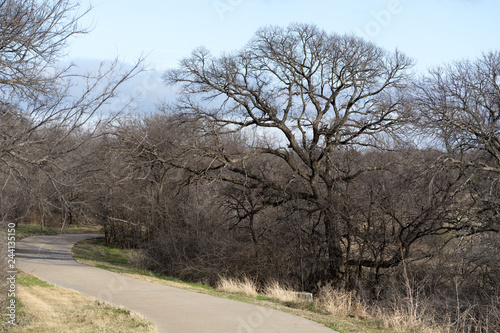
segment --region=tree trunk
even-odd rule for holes
[[[344,272],[343,271],[343,261],[344,257],[341,245],[341,236],[339,229],[338,222],[334,215],[329,208],[325,213],[324,220],[325,234],[325,238],[327,245],[328,261],[327,274],[326,278],[331,281],[332,285],[339,285],[342,281]]]

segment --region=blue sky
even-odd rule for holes
[[[80,22],[85,26],[91,25],[95,28],[88,34],[71,41],[69,57],[73,61],[106,60],[118,57],[122,62],[131,62],[144,54],[152,70],[151,75],[140,83],[152,94],[161,95],[159,73],[168,68],[174,67],[196,47],[205,46],[214,53],[239,49],[249,40],[258,28],[267,25],[278,25],[285,26],[293,22],[312,23],[329,32],[358,34],[389,50],[398,49],[417,61],[417,70],[423,72],[427,68],[465,58],[475,59],[483,52],[500,48],[500,0],[360,0],[356,1],[320,0],[157,0],[132,1],[128,0],[92,0],[93,10]]]

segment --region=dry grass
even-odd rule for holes
[[[323,309],[334,316],[347,316],[366,317],[370,317],[368,308],[354,292],[348,292],[335,289],[329,286],[325,286],[320,289],[316,302],[316,306]]]
[[[157,328],[145,318],[126,309],[108,304],[72,290],[43,283],[37,285],[18,285],[18,300],[21,305],[18,310],[18,325],[8,330],[13,333],[30,332],[36,333],[69,332],[81,333],[88,332],[110,333],[121,332],[158,332]]]
[[[370,319],[380,323],[383,328],[389,332],[406,333],[439,333],[448,331],[445,327],[432,324],[432,317],[427,313],[422,303],[417,305],[417,299],[405,298],[399,301],[395,301],[393,308],[381,308],[377,306],[369,306],[363,303],[359,296],[352,292],[348,292],[327,287],[320,288],[318,297],[315,302],[316,307],[323,309],[335,317],[354,317]]]
[[[285,302],[299,302],[301,301],[294,290],[288,287],[283,286],[277,281],[273,280],[267,284],[264,290],[264,294],[269,297]]]
[[[444,327],[440,327],[434,323],[433,317],[429,313],[428,306],[430,301],[421,296],[421,291],[425,285],[417,284],[409,278],[406,262],[403,259],[403,269],[404,285],[405,289],[403,293],[394,292],[394,299],[392,309],[375,309],[376,316],[383,321],[385,327],[390,328],[395,332],[402,333],[437,333],[445,331]]]
[[[381,320],[386,328],[390,328],[393,332],[402,333],[437,333],[444,332],[443,328],[429,326],[423,319],[422,317],[417,317],[410,313],[406,310],[402,308],[398,309],[394,309],[391,311],[381,311],[377,314],[377,318]]]
[[[232,278],[223,277],[221,276],[217,285],[217,289],[225,292],[234,293],[239,293],[244,294],[250,296],[257,296],[258,294],[257,290],[257,286],[255,282],[247,277],[240,280]]]

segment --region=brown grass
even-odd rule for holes
[[[18,307],[18,325],[8,330],[13,333],[30,332],[36,333],[69,332],[81,333],[90,332],[108,333],[123,332],[158,332],[155,326],[143,317],[126,309],[112,305],[84,295],[72,290],[51,285],[40,285],[18,286],[18,302],[22,305]]]
[[[396,308],[391,311],[379,311],[377,316],[383,323],[385,327],[393,330],[393,332],[402,333],[437,333],[444,332],[444,328],[428,326],[430,325],[426,322],[423,317],[418,317],[403,308]]]
[[[278,281],[272,280],[266,286],[264,290],[264,294],[269,297],[279,300],[283,302],[299,302],[301,301],[297,295],[297,293],[291,288],[281,285]]]
[[[370,317],[368,308],[354,292],[348,292],[335,289],[330,286],[325,286],[320,289],[316,302],[316,306],[323,309],[334,316],[347,316],[366,317]]]
[[[223,277],[221,276],[217,285],[217,289],[225,292],[234,293],[239,293],[244,294],[250,296],[256,296],[258,295],[256,283],[252,280],[246,277],[242,277],[244,278],[239,280],[238,279]]]
[[[397,295],[397,292],[394,293],[394,299],[392,309],[375,309],[374,314],[383,321],[385,327],[390,328],[399,333],[435,333],[444,332],[446,328],[436,325],[428,309],[429,301],[422,297],[420,291],[423,286],[416,285],[413,281],[411,281],[408,274],[406,262],[403,260],[404,293]]]

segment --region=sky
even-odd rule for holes
[[[118,59],[125,63],[130,63],[144,55],[150,70],[146,76],[142,76],[134,82],[134,92],[147,102],[171,93],[161,83],[161,73],[169,68],[176,67],[181,59],[190,55],[191,51],[200,46],[204,46],[216,54],[240,49],[250,40],[257,29],[269,25],[286,26],[293,22],[314,24],[329,33],[354,33],[390,51],[398,49],[416,61],[416,71],[423,73],[429,68],[463,59],[475,59],[485,52],[500,49],[500,0],[360,0],[354,1],[322,0],[142,0],[92,0],[93,9],[80,21],[83,26],[92,26],[92,31],[71,41],[67,58],[78,63],[89,63],[96,61]]]

